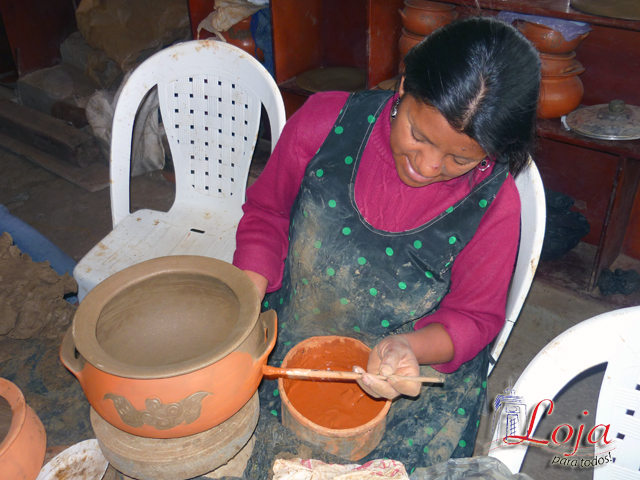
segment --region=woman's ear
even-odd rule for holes
[[[398,87],[399,97],[402,98],[404,94],[404,82],[405,78],[406,77],[402,76],[400,82],[399,89]]]

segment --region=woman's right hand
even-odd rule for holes
[[[244,273],[251,279],[258,289],[260,296],[261,301],[264,298],[268,284],[268,280],[263,276],[255,272],[248,270],[243,270]]]

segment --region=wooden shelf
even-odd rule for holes
[[[447,0],[447,3],[454,4],[464,7],[471,13],[477,12],[477,4],[482,9],[501,11],[505,11],[558,18],[563,19],[584,22],[590,24],[636,31],[640,31],[640,21],[636,21],[612,18],[588,14],[571,7],[569,0],[476,0]]]

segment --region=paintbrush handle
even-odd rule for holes
[[[284,377],[295,379],[330,379],[353,380],[357,380],[362,378],[362,374],[355,372],[321,370],[294,368],[281,368],[265,365],[262,372],[266,375]],[[438,377],[408,376],[390,375],[392,376],[374,375],[377,379],[386,380],[390,378],[401,380],[416,381],[426,383],[442,383],[443,379]]]

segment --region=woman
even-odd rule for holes
[[[264,307],[276,309],[279,319],[278,341],[269,361],[277,366],[292,346],[313,335],[343,335],[358,338],[373,348],[361,385],[372,395],[394,399],[382,442],[365,460],[387,457],[401,461],[409,469],[472,454],[486,385],[488,346],[504,324],[506,296],[519,241],[519,197],[513,179],[527,163],[535,136],[535,115],[540,77],[539,59],[535,50],[513,27],[489,18],[473,18],[455,22],[434,32],[408,53],[398,95],[376,90],[352,95],[336,91],[314,95],[291,117],[262,175],[247,192],[246,212],[239,226],[234,264],[246,272],[265,296]],[[445,375],[444,385],[424,387],[414,382],[381,381],[369,374],[419,375],[421,366],[431,366]],[[261,405],[279,413],[274,383],[261,384]]]

